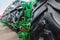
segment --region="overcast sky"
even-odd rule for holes
[[[0,14],[1,16],[4,11],[8,6],[9,5],[15,0],[0,0]]]

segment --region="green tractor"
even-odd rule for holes
[[[3,24],[8,26],[13,30],[17,32],[19,39],[19,40],[23,39],[21,40],[60,40],[60,0],[18,0],[12,4],[16,4],[17,1],[17,4],[20,4],[17,6],[12,10],[7,12],[5,16],[4,14],[4,16],[0,21],[3,23],[5,23]]]
[[[31,34],[30,34],[32,30],[31,26],[31,22],[33,15],[33,14],[32,10],[37,6],[38,2],[37,0],[26,0],[28,1],[24,0],[18,0],[16,1],[21,2],[21,5],[20,5],[14,9],[10,11],[7,13],[6,12],[6,16],[5,14],[1,21],[3,23],[5,24],[3,25],[9,25],[7,26],[14,27],[12,28],[19,30],[17,32],[20,39],[23,38],[21,39],[26,40],[30,39]]]

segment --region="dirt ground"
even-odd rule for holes
[[[9,28],[8,26],[2,26],[2,23],[0,23],[0,40],[18,40],[18,38],[17,33],[16,33],[10,29]]]

